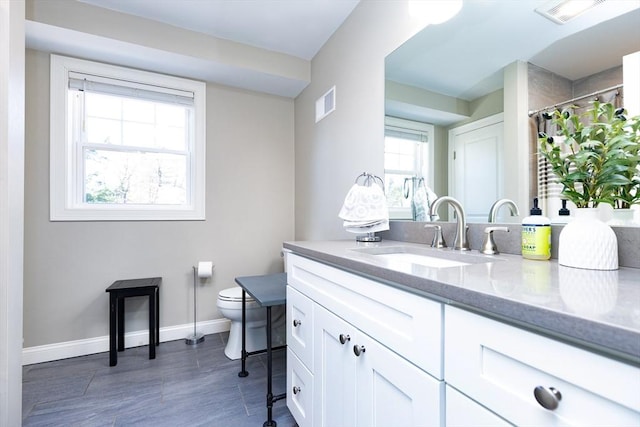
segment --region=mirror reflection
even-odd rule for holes
[[[538,177],[537,132],[539,128],[538,115],[547,109],[572,104],[588,106],[593,99],[627,107],[624,100],[640,99],[640,90],[629,85],[625,94],[623,58],[640,51],[640,10],[637,2],[610,0],[562,24],[546,17],[543,10],[535,11],[549,2],[537,0],[517,1],[465,1],[459,13],[446,23],[428,26],[389,55],[385,62],[385,182],[391,218],[428,221],[428,207],[436,196],[449,195],[463,203],[468,222],[487,222],[491,206],[499,199],[510,199],[519,207],[519,215],[511,216],[511,209],[502,208],[496,214],[497,222],[518,222],[528,214],[534,197],[540,197],[544,214],[557,220],[560,207],[559,188],[540,188],[545,181],[544,175]],[[438,211],[441,220],[453,217],[445,208]]]

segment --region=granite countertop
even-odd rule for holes
[[[601,271],[577,269],[558,265],[557,260],[543,261],[528,260],[516,255],[502,254],[490,256],[482,255],[478,251],[462,252],[449,249],[432,249],[427,245],[387,240],[379,243],[358,243],[352,240],[334,241],[303,241],[285,242],[283,246],[296,254],[412,292],[448,304],[466,308],[588,349],[640,367],[640,269],[624,268],[614,271]],[[470,260],[468,265],[440,268],[432,268],[408,262],[393,260],[358,251],[364,248],[389,248],[398,246],[411,247],[421,250],[445,252],[460,260]]]

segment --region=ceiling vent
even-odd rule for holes
[[[563,24],[578,16],[588,10],[606,1],[607,0],[551,0],[540,7],[535,9],[536,12],[558,24]]]

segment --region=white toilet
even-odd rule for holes
[[[236,286],[219,291],[217,301],[217,306],[221,314],[231,322],[229,337],[225,350],[225,355],[232,360],[241,358],[242,340],[242,288]],[[266,349],[266,309],[262,307],[247,293],[246,298],[246,351],[251,352]],[[284,345],[286,340],[285,305],[271,307],[272,319],[272,347]]]

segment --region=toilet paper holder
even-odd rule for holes
[[[198,279],[207,279],[212,276],[213,264],[210,262],[199,262],[197,267],[193,265],[193,287],[194,307],[193,311],[194,317],[193,333],[186,337],[185,342],[188,345],[195,345],[203,342],[205,338],[203,333],[197,332],[197,283]]]

